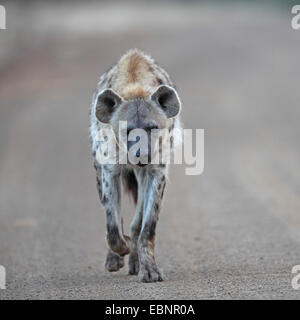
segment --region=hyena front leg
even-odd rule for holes
[[[139,273],[140,280],[144,282],[151,282],[162,281],[163,279],[162,275],[156,264],[154,255],[155,239],[155,232],[160,210],[161,204],[166,182],[166,176],[164,172],[159,171],[154,174],[149,172],[147,175],[146,186],[144,199],[142,227],[138,242],[138,248],[140,268]]]
[[[106,257],[105,268],[110,272],[115,272],[122,268],[124,265],[124,256],[121,256],[118,254],[109,249]]]
[[[142,225],[143,210],[144,200],[144,189],[146,177],[145,174],[141,174],[140,172],[134,172],[137,178],[138,184],[138,198],[135,215],[130,227],[131,231],[131,251],[129,257],[129,274],[133,275],[137,275],[139,271],[139,266],[138,245],[138,241]]]
[[[124,263],[122,257],[130,252],[129,245],[129,237],[123,235],[120,202],[121,198],[120,181],[120,171],[106,165],[101,167],[100,173],[101,177],[100,178],[97,169],[97,180],[100,199],[106,210],[107,224],[107,243],[111,251],[107,253],[106,268],[110,271],[116,271],[115,265],[119,265],[121,267]],[[116,254],[117,254],[121,257],[119,258]]]
[[[137,275],[139,271],[139,266],[138,245],[138,240],[142,224],[143,201],[143,200],[139,201],[138,199],[135,215],[130,227],[131,227],[131,249],[129,257],[129,274],[133,275]]]
[[[120,255],[114,252],[110,249],[108,249],[108,251],[105,264],[105,268],[110,272],[115,272],[124,267],[124,256],[120,256]],[[123,220],[121,217],[122,225],[122,233],[125,239],[125,240],[130,241],[130,238],[124,234],[123,225]]]

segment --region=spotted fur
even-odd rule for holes
[[[173,116],[174,110],[170,109],[170,115],[157,107],[158,102],[154,99],[160,90],[171,90],[174,94],[174,99],[178,99],[179,107],[180,103],[175,87],[167,73],[149,56],[137,49],[132,49],[122,56],[116,65],[103,74],[94,93],[91,109],[91,119],[90,134],[97,179],[97,187],[101,203],[106,208],[107,230],[107,241],[109,249],[105,265],[107,271],[118,271],[124,264],[124,255],[129,254],[129,274],[139,274],[141,281],[148,282],[161,281],[163,277],[155,262],[154,251],[156,227],[166,184],[168,169],[168,164],[149,164],[143,167],[136,165],[128,164],[102,165],[98,163],[96,155],[97,151],[101,150],[101,145],[98,140],[98,133],[105,128],[111,128],[116,131],[116,124],[121,118],[129,115],[134,103],[137,108],[135,112],[141,112],[143,104],[147,105],[144,110],[151,109],[149,114],[152,119],[146,119],[149,123],[155,121],[159,128],[166,128],[171,132],[176,128],[181,128],[179,116]],[[124,234],[120,203],[121,195],[120,181],[121,177],[127,191],[132,194],[136,205],[136,211],[131,226],[131,239]],[[116,95],[118,100],[122,101],[123,113],[118,109],[100,119],[106,111],[104,109],[97,115],[99,97],[109,89],[109,94]]]

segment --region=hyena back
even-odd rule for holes
[[[110,127],[118,137],[119,121],[127,121],[128,130],[126,134],[128,135],[130,130],[137,128],[144,129],[147,133],[154,129],[168,129],[170,133],[176,128],[180,128],[179,112],[182,106],[176,90],[167,73],[155,63],[153,59],[139,50],[133,49],[122,56],[119,62],[102,75],[94,94],[91,109],[91,125],[90,129],[92,148],[97,179],[97,187],[101,203],[106,208],[107,228],[107,243],[109,248],[106,260],[105,266],[108,271],[116,271],[124,266],[124,256],[129,253],[129,274],[135,275],[139,274],[141,281],[148,282],[162,281],[162,275],[156,264],[154,254],[155,232],[165,188],[168,170],[168,164],[150,164],[145,165],[128,163],[124,164],[101,164],[96,154],[101,150],[101,144],[99,140],[99,132]],[[120,178],[122,178],[126,190],[131,193],[136,205],[136,211],[131,226],[131,237],[125,235],[123,231],[123,224],[120,205],[121,195]],[[129,148],[129,141],[126,147]]]

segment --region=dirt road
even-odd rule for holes
[[[86,7],[35,7],[27,11],[23,23],[1,33],[2,40],[17,35],[16,57],[3,65],[0,70],[0,265],[5,266],[7,274],[7,290],[0,290],[0,299],[161,299],[300,298],[300,292],[291,288],[292,267],[300,262],[300,168],[299,127],[300,107],[299,72],[300,34],[290,28],[290,15],[259,8],[207,7],[161,7],[158,13],[155,6],[135,8],[127,6],[116,11],[113,7],[92,4]],[[172,168],[157,232],[157,260],[165,275],[164,283],[141,284],[136,276],[127,276],[127,265],[118,273],[109,273],[104,270],[105,253],[105,213],[98,200],[88,136],[90,98],[100,74],[130,47],[139,47],[152,55],[168,70],[179,89],[183,102],[183,119],[185,128],[205,128],[205,170],[201,176],[186,176],[182,165]],[[124,197],[124,214],[127,232],[134,206]],[[20,15],[19,7],[13,7],[9,16]]]

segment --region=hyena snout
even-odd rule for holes
[[[153,152],[154,145],[152,144],[151,133],[159,127],[153,122],[146,121],[139,125],[138,127],[134,125],[129,126],[127,130],[127,148],[129,156],[129,160],[133,158],[136,161],[132,161],[139,166],[144,166],[151,163],[151,155]]]

